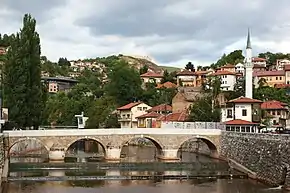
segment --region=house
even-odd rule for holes
[[[51,93],[56,93],[60,91],[68,92],[78,81],[69,77],[41,77],[42,81],[45,81],[48,85],[48,92]]]
[[[267,59],[258,57],[253,57],[252,60],[253,65],[260,65],[266,67],[267,63]]]
[[[196,84],[195,82],[196,87],[201,87],[203,84],[204,83],[207,81],[207,75],[211,73],[213,71],[208,70],[210,71],[199,71],[199,70],[195,72],[196,76]]]
[[[165,88],[176,88],[177,86],[177,85],[173,83],[168,81],[169,82],[166,82],[162,84],[161,83],[157,84],[156,88],[158,89]]]
[[[188,113],[186,111],[182,111],[184,112],[171,113],[167,115],[163,115],[159,117],[156,119],[157,127],[162,127],[162,125],[175,122],[186,122],[188,118]]]
[[[166,104],[161,104],[156,106],[155,106],[148,110],[147,112],[155,112],[161,114],[167,114],[172,113],[172,107],[170,105]]]
[[[6,48],[8,47],[0,47],[0,55],[2,55],[6,54],[8,49]]]
[[[141,75],[140,76],[144,84],[145,83],[154,83],[154,82],[158,84],[159,83],[160,83],[163,77],[163,74],[160,74],[150,71],[147,72]]]
[[[188,86],[192,87],[196,87],[196,73],[192,71],[188,70],[183,70],[180,72],[178,72],[176,76],[177,76],[177,85],[180,86],[184,87]]]
[[[227,64],[223,66],[222,66],[216,70],[224,71],[228,71],[234,73],[236,72],[235,65],[231,64]]]
[[[262,71],[266,71],[266,67],[262,65],[258,64],[254,64],[253,67],[253,71],[255,72]]]
[[[211,76],[215,76],[220,78],[221,82],[221,90],[226,91],[232,91],[234,90],[234,86],[236,83],[236,73],[231,71],[223,70],[219,70],[216,72],[209,75]]]
[[[156,121],[158,117],[162,116],[162,115],[153,111],[148,113],[147,113],[137,117],[136,118],[138,122],[138,128],[156,128],[158,126],[157,121]]]
[[[286,127],[286,122],[288,121],[289,117],[289,111],[288,104],[279,101],[273,100],[269,101],[266,101],[261,104],[261,109],[265,111],[265,115],[264,119],[267,118],[269,118],[271,126],[272,125],[280,125],[284,127]]]
[[[285,76],[285,84],[290,84],[290,65],[286,65],[284,66]]]
[[[285,84],[285,71],[283,70],[274,70],[272,71],[261,71],[253,72],[253,77],[257,79],[256,83],[257,82],[262,78],[266,80],[267,85],[271,87],[275,87],[275,85],[284,84]]]
[[[226,107],[222,108],[221,111],[221,122],[224,122],[226,125],[226,130],[230,131],[243,132],[258,132],[258,128],[260,120],[260,110],[262,101],[255,99],[247,98],[242,96],[242,97],[228,101]]]
[[[235,67],[235,72],[240,74],[244,74],[245,68],[243,64],[242,63],[238,63]]]
[[[286,65],[290,65],[290,60],[286,59],[277,59],[276,62],[276,69],[279,70],[284,70],[284,66]]]
[[[238,98],[228,101],[226,107],[222,108],[221,110],[222,114],[221,118],[221,122],[224,122],[238,119],[247,121],[252,122],[259,122],[260,120],[259,116],[260,106],[262,102],[262,101],[255,99],[247,98],[242,96]]]
[[[120,124],[122,129],[123,128],[137,128],[138,124],[137,116],[138,117],[147,113],[147,110],[151,108],[152,107],[142,102],[133,102],[128,104],[127,104],[117,109],[118,113],[118,121]]]

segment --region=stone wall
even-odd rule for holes
[[[289,188],[290,186],[290,135],[278,135],[270,134],[248,133],[223,132],[221,138],[221,146],[220,155],[228,159],[232,159],[243,166],[257,174],[256,175],[257,179],[272,185],[277,185],[282,184],[286,175],[285,187]]]

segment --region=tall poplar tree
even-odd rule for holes
[[[15,122],[20,127],[25,128],[30,127],[36,128],[39,126],[42,112],[44,105],[43,86],[41,82],[41,69],[40,56],[41,52],[39,35],[36,31],[36,20],[29,14],[25,14],[23,21],[23,26],[21,30],[11,38],[11,43],[7,55],[7,60],[5,63],[3,71],[3,78],[4,90],[3,97],[5,102],[4,106],[8,108],[9,116],[9,120]]]

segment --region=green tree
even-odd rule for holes
[[[194,64],[193,66],[192,62],[188,62],[185,67],[185,69],[189,70],[194,72],[195,71]]]
[[[242,54],[242,50],[236,50],[232,52],[228,54],[229,55],[223,54],[223,55],[217,62],[211,65],[212,68],[217,69],[219,67],[223,66],[227,64],[234,64],[234,65],[236,64],[244,61],[244,56]]]
[[[68,58],[61,58],[63,57],[59,58],[58,63],[59,66],[70,66],[70,62],[66,59]]]
[[[107,94],[110,96],[114,97],[115,100],[117,105],[120,106],[124,105],[131,102],[136,101],[141,98],[142,94],[142,90],[141,85],[142,83],[138,72],[134,69],[129,67],[127,63],[125,61],[121,60],[122,61],[116,61],[114,65],[111,66],[108,73],[109,81],[105,88]]]
[[[141,75],[145,73],[147,73],[148,69],[148,67],[149,66],[145,65],[141,68],[140,67],[139,74]]]
[[[21,127],[32,127],[36,128],[39,126],[44,105],[41,79],[40,50],[40,39],[38,34],[35,29],[36,25],[36,20],[26,13],[23,20],[23,27],[17,35],[11,37],[10,48],[7,54],[7,60],[4,66],[3,74],[4,72],[4,97],[5,105],[9,110],[9,119],[17,123]]]
[[[219,122],[220,120],[220,115],[221,113],[219,108],[215,106],[214,106],[212,98],[213,96],[210,94],[208,94],[203,97],[199,98],[196,100],[194,102],[191,106],[190,108],[190,112],[188,120],[190,121],[197,122],[195,121],[206,122]]]

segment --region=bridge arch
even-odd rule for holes
[[[182,147],[185,143],[195,139],[198,140],[200,140],[206,144],[210,151],[210,155],[216,157],[218,154],[218,148],[216,144],[210,139],[208,137],[202,136],[191,136],[187,138],[183,140],[182,140],[178,147],[178,149],[181,149]]]
[[[72,140],[66,145],[65,149],[65,153],[68,153],[70,147],[71,147],[75,144],[80,141],[92,141],[101,146],[105,157],[106,155],[106,147],[105,143],[101,140],[93,137],[80,137],[78,138],[77,138],[73,140]]]
[[[9,156],[13,154],[14,153],[16,152],[13,152],[13,146],[14,148],[17,144],[21,144],[23,142],[28,141],[26,142],[30,141],[34,141],[41,145],[46,151],[48,155],[49,151],[49,149],[47,145],[42,141],[40,139],[34,138],[22,138],[20,139],[19,139],[15,141],[11,144],[9,144],[8,154]]]
[[[145,135],[147,136],[133,136],[128,139],[124,140],[121,144],[120,148],[121,148],[120,156],[121,158],[122,151],[125,146],[129,143],[136,139],[144,139],[148,140],[154,145],[157,150],[157,155],[155,156],[161,156],[163,153],[163,147],[164,147],[162,143],[157,139],[153,137],[149,136]]]

